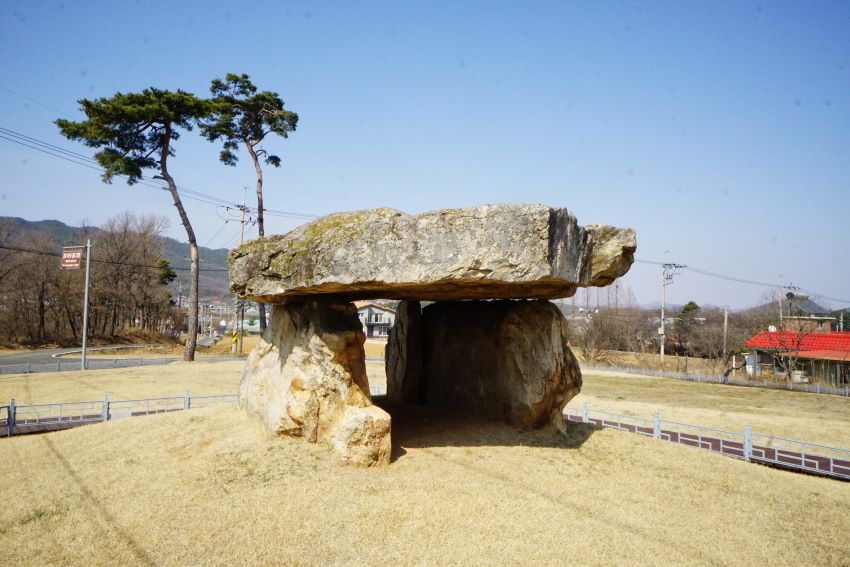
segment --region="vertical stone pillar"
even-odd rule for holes
[[[239,406],[269,434],[301,437],[310,442],[326,441],[339,453],[343,461],[361,465],[388,464],[391,455],[390,417],[386,412],[372,405],[366,373],[362,327],[353,304],[320,298],[292,301],[274,307],[268,332],[248,357],[239,390]]]
[[[423,368],[422,329],[420,302],[403,300],[397,306],[395,322],[390,332],[385,353],[385,362],[387,382],[387,399],[400,403],[411,403],[418,404],[424,401],[422,377]]]
[[[529,429],[552,425],[561,430],[563,426],[562,410],[565,404],[581,390],[581,375],[579,366],[567,343],[567,324],[561,312],[549,301],[482,301],[438,302],[425,307],[419,316],[409,305],[399,306],[401,325],[387,346],[387,372],[388,390],[396,401],[455,407],[465,412],[505,421],[516,427]]]

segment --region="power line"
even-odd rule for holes
[[[733,282],[764,287],[772,289],[777,288],[776,284],[741,278],[681,264],[680,267],[684,270],[706,276]],[[819,296],[826,300],[842,303],[846,303],[850,304],[850,300],[831,297],[823,295],[811,289],[804,289],[811,293]],[[668,263],[658,261],[641,259],[636,259],[635,262],[638,263],[662,266],[668,265]]]
[[[0,138],[26,147],[102,173],[106,170],[93,158],[61,147],[10,129],[0,126]],[[177,185],[177,192],[185,198],[210,205],[237,209],[241,209],[243,205],[218,197]],[[300,220],[312,220],[320,217],[316,215],[264,208],[264,213],[269,215]],[[158,183],[158,180],[142,176],[137,183],[143,186],[159,190],[169,190],[166,186]],[[246,211],[257,213],[258,209],[254,207],[245,207]],[[128,178],[127,175],[118,174],[119,177]]]
[[[0,89],[6,92],[14,95],[34,103],[38,105],[53,111],[63,116],[70,117],[68,114],[56,108],[43,103],[35,99],[12,90],[0,85]]]
[[[56,257],[61,257],[61,254],[53,252],[6,245],[0,245],[0,249],[10,250],[15,252],[28,253]],[[133,263],[127,262],[98,259],[92,258],[92,262],[102,263],[130,267],[135,267],[161,270],[162,266]],[[227,272],[227,269],[204,269],[202,268],[198,271],[205,272]],[[189,271],[192,268],[184,268],[169,266],[173,270]]]

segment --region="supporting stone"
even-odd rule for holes
[[[549,301],[465,301],[435,303],[426,307],[421,314],[421,341],[412,341],[408,338],[417,334],[412,323],[418,319],[405,312],[404,334],[409,340],[400,340],[401,333],[394,331],[387,349],[387,359],[406,363],[387,364],[388,384],[392,383],[396,392],[421,392],[421,401],[427,404],[452,406],[474,414],[505,421],[517,427],[529,429],[552,425],[559,429],[563,427],[562,410],[565,404],[580,391],[581,373],[577,362],[567,344],[567,325],[562,313]],[[405,382],[410,379],[421,381],[416,387],[410,387]],[[421,367],[417,367],[416,360],[421,360]]]
[[[365,366],[364,337],[356,309],[352,304],[328,299],[306,299],[276,305],[273,311],[270,328],[261,342],[249,355],[239,390],[240,406],[270,434],[302,437],[309,442],[326,442],[336,450],[345,462],[366,466],[389,463],[391,450],[390,437],[390,416],[379,408],[372,406]]]
[[[388,399],[400,403],[420,403],[424,401],[422,378],[423,363],[422,356],[422,330],[420,301],[400,301],[397,307],[395,322],[390,332],[385,353],[385,361]]]

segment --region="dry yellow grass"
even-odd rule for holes
[[[189,363],[177,362],[169,365],[81,371],[65,371],[58,373],[17,374],[0,376],[0,400],[5,401],[14,397],[17,404],[43,403],[69,401],[99,400],[107,393],[112,400],[133,399],[182,395],[188,389],[192,394],[205,395],[232,393],[238,388],[245,362],[239,360],[231,362],[205,363],[201,362]],[[366,368],[371,386],[385,387],[384,362],[366,362]]]
[[[591,407],[650,419],[656,410],[661,410],[663,419],[740,431],[749,423],[755,432],[850,448],[850,400],[838,397],[752,388],[744,388],[619,374],[594,372],[585,374],[582,393],[569,403],[578,408],[586,399]],[[113,399],[126,399],[180,395],[186,390],[198,395],[235,392],[240,381],[244,361],[217,363],[176,363],[163,366],[53,373],[6,375],[0,377],[0,401],[15,397],[18,404],[89,400],[100,400],[105,392]],[[370,362],[365,363],[370,385],[385,388],[384,362]]]
[[[170,344],[126,349],[96,350],[87,355],[91,358],[128,358],[132,359],[143,358],[182,357],[184,350],[184,346],[180,344]],[[198,346],[196,350],[196,356],[218,356],[231,354],[231,342],[228,337],[224,337],[211,347]],[[246,335],[243,340],[243,352],[245,356],[256,346],[260,339],[260,335]]]
[[[380,341],[369,339],[368,338],[364,346],[365,353],[367,357],[384,357],[385,353],[386,341]]]
[[[518,564],[656,565],[661,564],[838,565],[850,558],[850,484],[779,471],[613,430],[592,431],[575,424],[567,440],[543,433],[520,433],[496,423],[451,419],[432,414],[394,412],[394,464],[384,469],[355,469],[338,465],[327,448],[285,438],[265,439],[233,406],[111,422],[62,432],[0,441],[0,557],[8,565],[281,565],[286,564],[467,565]]]
[[[189,363],[178,362],[167,365],[113,369],[6,375],[0,376],[0,401],[14,397],[19,404],[71,401],[100,400],[106,392],[113,399],[134,399],[165,396],[179,396],[187,389],[193,394],[219,394],[236,392],[244,365],[244,361],[205,363],[201,362]]]
[[[200,350],[201,354],[214,355],[222,354],[226,355],[231,353],[231,349],[232,343],[230,338],[224,337],[211,347]],[[243,354],[246,355],[258,344],[262,336],[258,334],[246,334],[243,338]]]
[[[584,373],[582,392],[569,403],[577,408],[586,400],[591,408],[651,419],[656,410],[661,410],[663,419],[716,427],[729,430],[742,431],[745,424],[751,424],[753,432],[791,438],[797,440],[850,448],[850,400],[842,397],[703,383],[612,373],[591,371]]]

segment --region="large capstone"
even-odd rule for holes
[[[536,298],[549,299],[572,296],[578,287],[607,285],[630,269],[636,247],[634,231],[602,225],[579,226],[574,216],[566,209],[537,205],[487,205],[471,208],[442,210],[413,216],[388,208],[331,214],[282,235],[265,237],[250,241],[231,251],[228,260],[232,290],[237,296],[267,303],[278,303],[289,297],[329,294],[348,300],[374,298],[433,300]]]
[[[365,466],[389,463],[391,451],[389,414],[372,405],[366,373],[362,329],[355,306],[345,302],[306,299],[275,306],[268,332],[248,357],[239,390],[239,404],[268,434],[301,437],[310,442],[325,442],[336,450],[344,462]]]
[[[533,301],[484,301],[438,302],[425,307],[420,316],[412,315],[419,307],[403,301],[399,308],[400,317],[391,333],[387,349],[387,372],[388,396],[396,401],[454,407],[464,412],[505,421],[517,427],[529,429],[552,425],[561,429],[563,422],[562,413],[564,405],[580,391],[581,375],[578,364],[569,347],[567,324],[562,313],[549,301]]]

